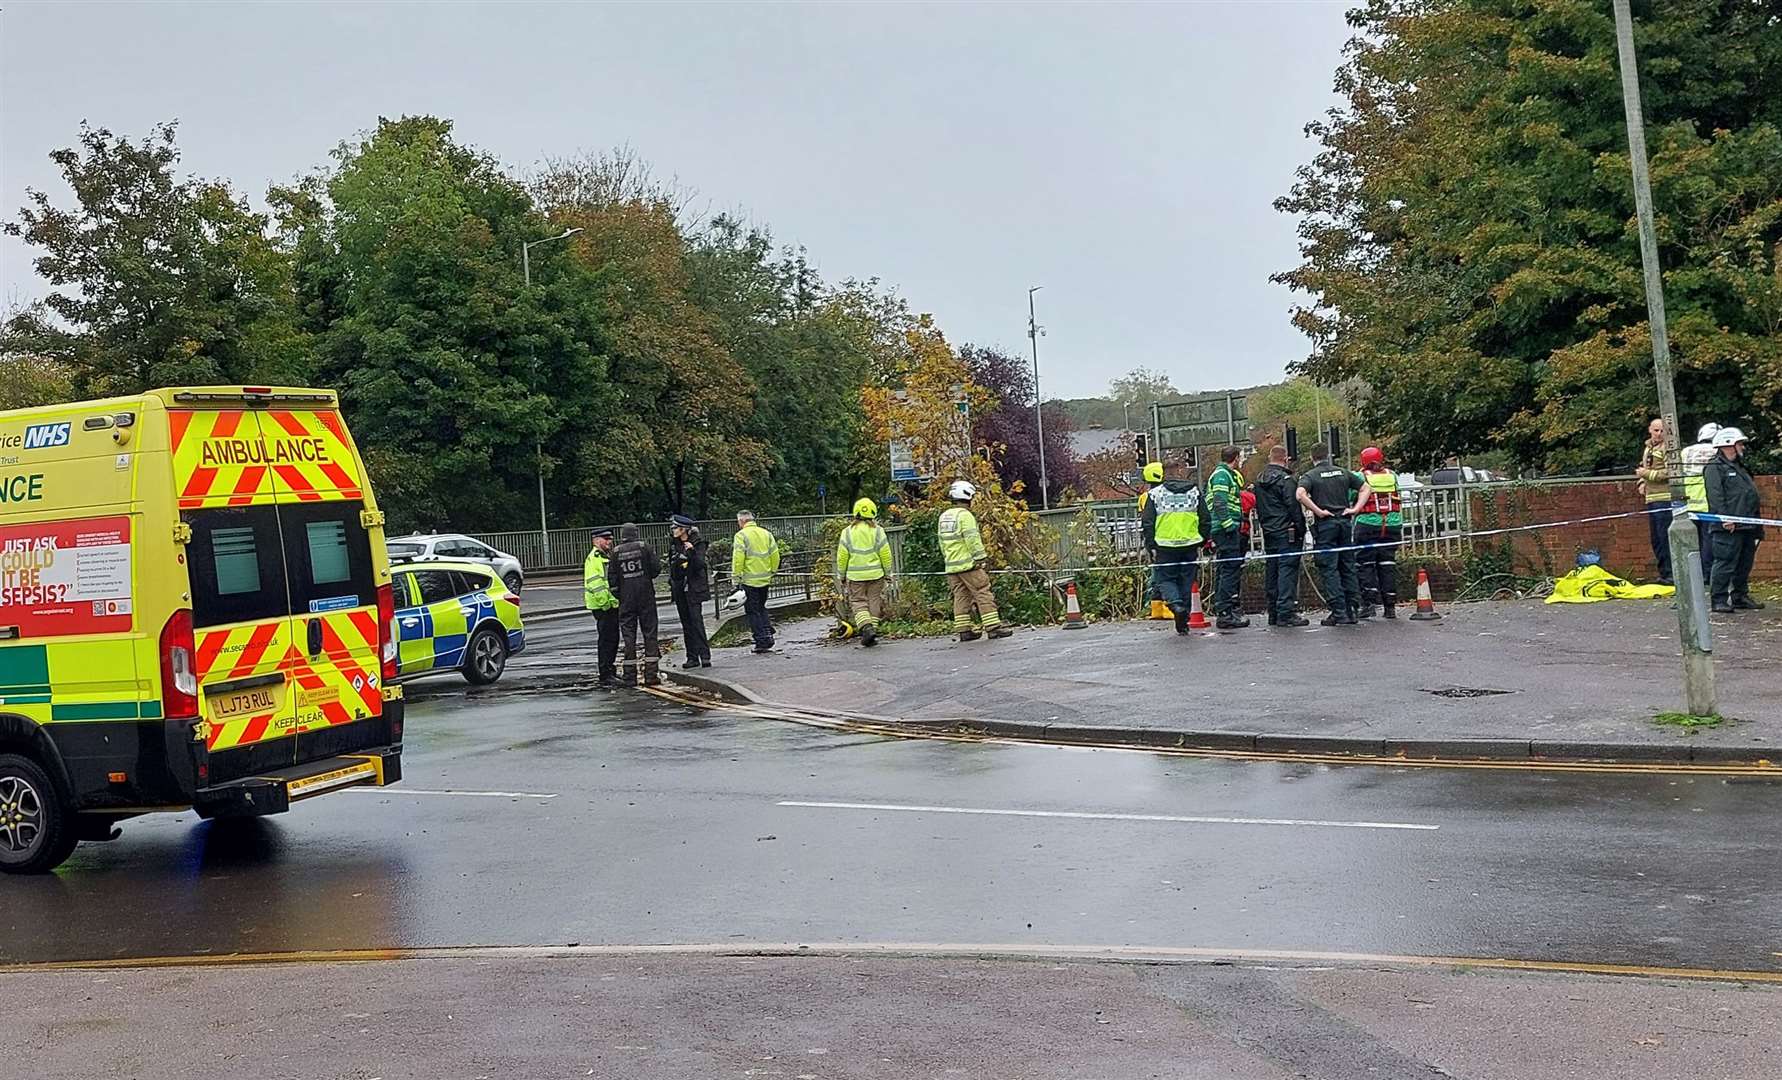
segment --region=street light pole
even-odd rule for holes
[[[550,565],[551,557],[546,508],[543,469],[542,436],[535,440],[535,454],[541,533],[542,554],[545,565]],[[567,229],[559,235],[535,241],[523,242],[522,250],[523,279],[525,288],[529,291],[531,285],[529,252],[531,247],[550,242],[565,239],[583,230],[578,227]]]
[[[1673,507],[1685,504],[1678,421],[1644,132],[1643,114],[1629,0],[1613,0],[1613,7],[1633,185],[1660,411],[1665,431],[1665,454]],[[1704,607],[1705,583],[1700,580],[1699,537],[1687,514],[1676,514],[1668,534],[1674,575],[1679,582],[1676,606],[1684,666],[1684,686],[1687,709],[1692,715],[1717,715],[1717,706],[1708,615]]]
[[[1034,293],[1044,287],[1035,286],[1028,289],[1030,311],[1029,332],[1033,362],[1034,386],[1036,401],[1035,406],[1042,502],[1042,509],[1049,509],[1049,487],[1047,478],[1045,437],[1043,421],[1043,401],[1040,388],[1039,366],[1037,352],[1037,338],[1040,331],[1035,319]]]

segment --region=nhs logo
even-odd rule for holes
[[[23,449],[36,449],[66,446],[70,440],[71,422],[53,423],[26,427],[23,445]]]

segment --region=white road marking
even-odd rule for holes
[[[546,800],[557,798],[557,793],[533,793],[523,792],[433,790],[396,787],[354,787],[345,790],[366,794],[408,796],[442,796],[500,798],[524,798]]]
[[[1423,831],[1437,831],[1441,826],[1432,824],[1304,819],[1286,819],[1185,815],[1168,815],[955,807],[816,801],[787,800],[779,802],[778,806],[875,811],[1070,819],[1205,824],[1322,827]]]

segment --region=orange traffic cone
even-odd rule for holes
[[[1190,602],[1190,613],[1187,625],[1189,629],[1199,630],[1210,629],[1210,624],[1205,615],[1202,605],[1200,587],[1197,579],[1191,583]]]
[[[1066,605],[1064,625],[1064,629],[1078,629],[1085,628],[1087,624],[1080,607],[1077,590],[1074,581],[1066,583]]]
[[[1429,621],[1438,620],[1442,617],[1435,609],[1426,570],[1418,569],[1416,612],[1409,617],[1414,621]]]

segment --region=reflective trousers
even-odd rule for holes
[[[864,581],[849,580],[845,582],[845,595],[849,608],[853,614],[853,622],[857,629],[876,625],[883,615],[885,579],[881,578]]]
[[[988,574],[984,569],[975,568],[947,575],[953,606],[955,632],[973,629],[975,609],[977,625],[986,630],[1000,626],[1000,618]]]

